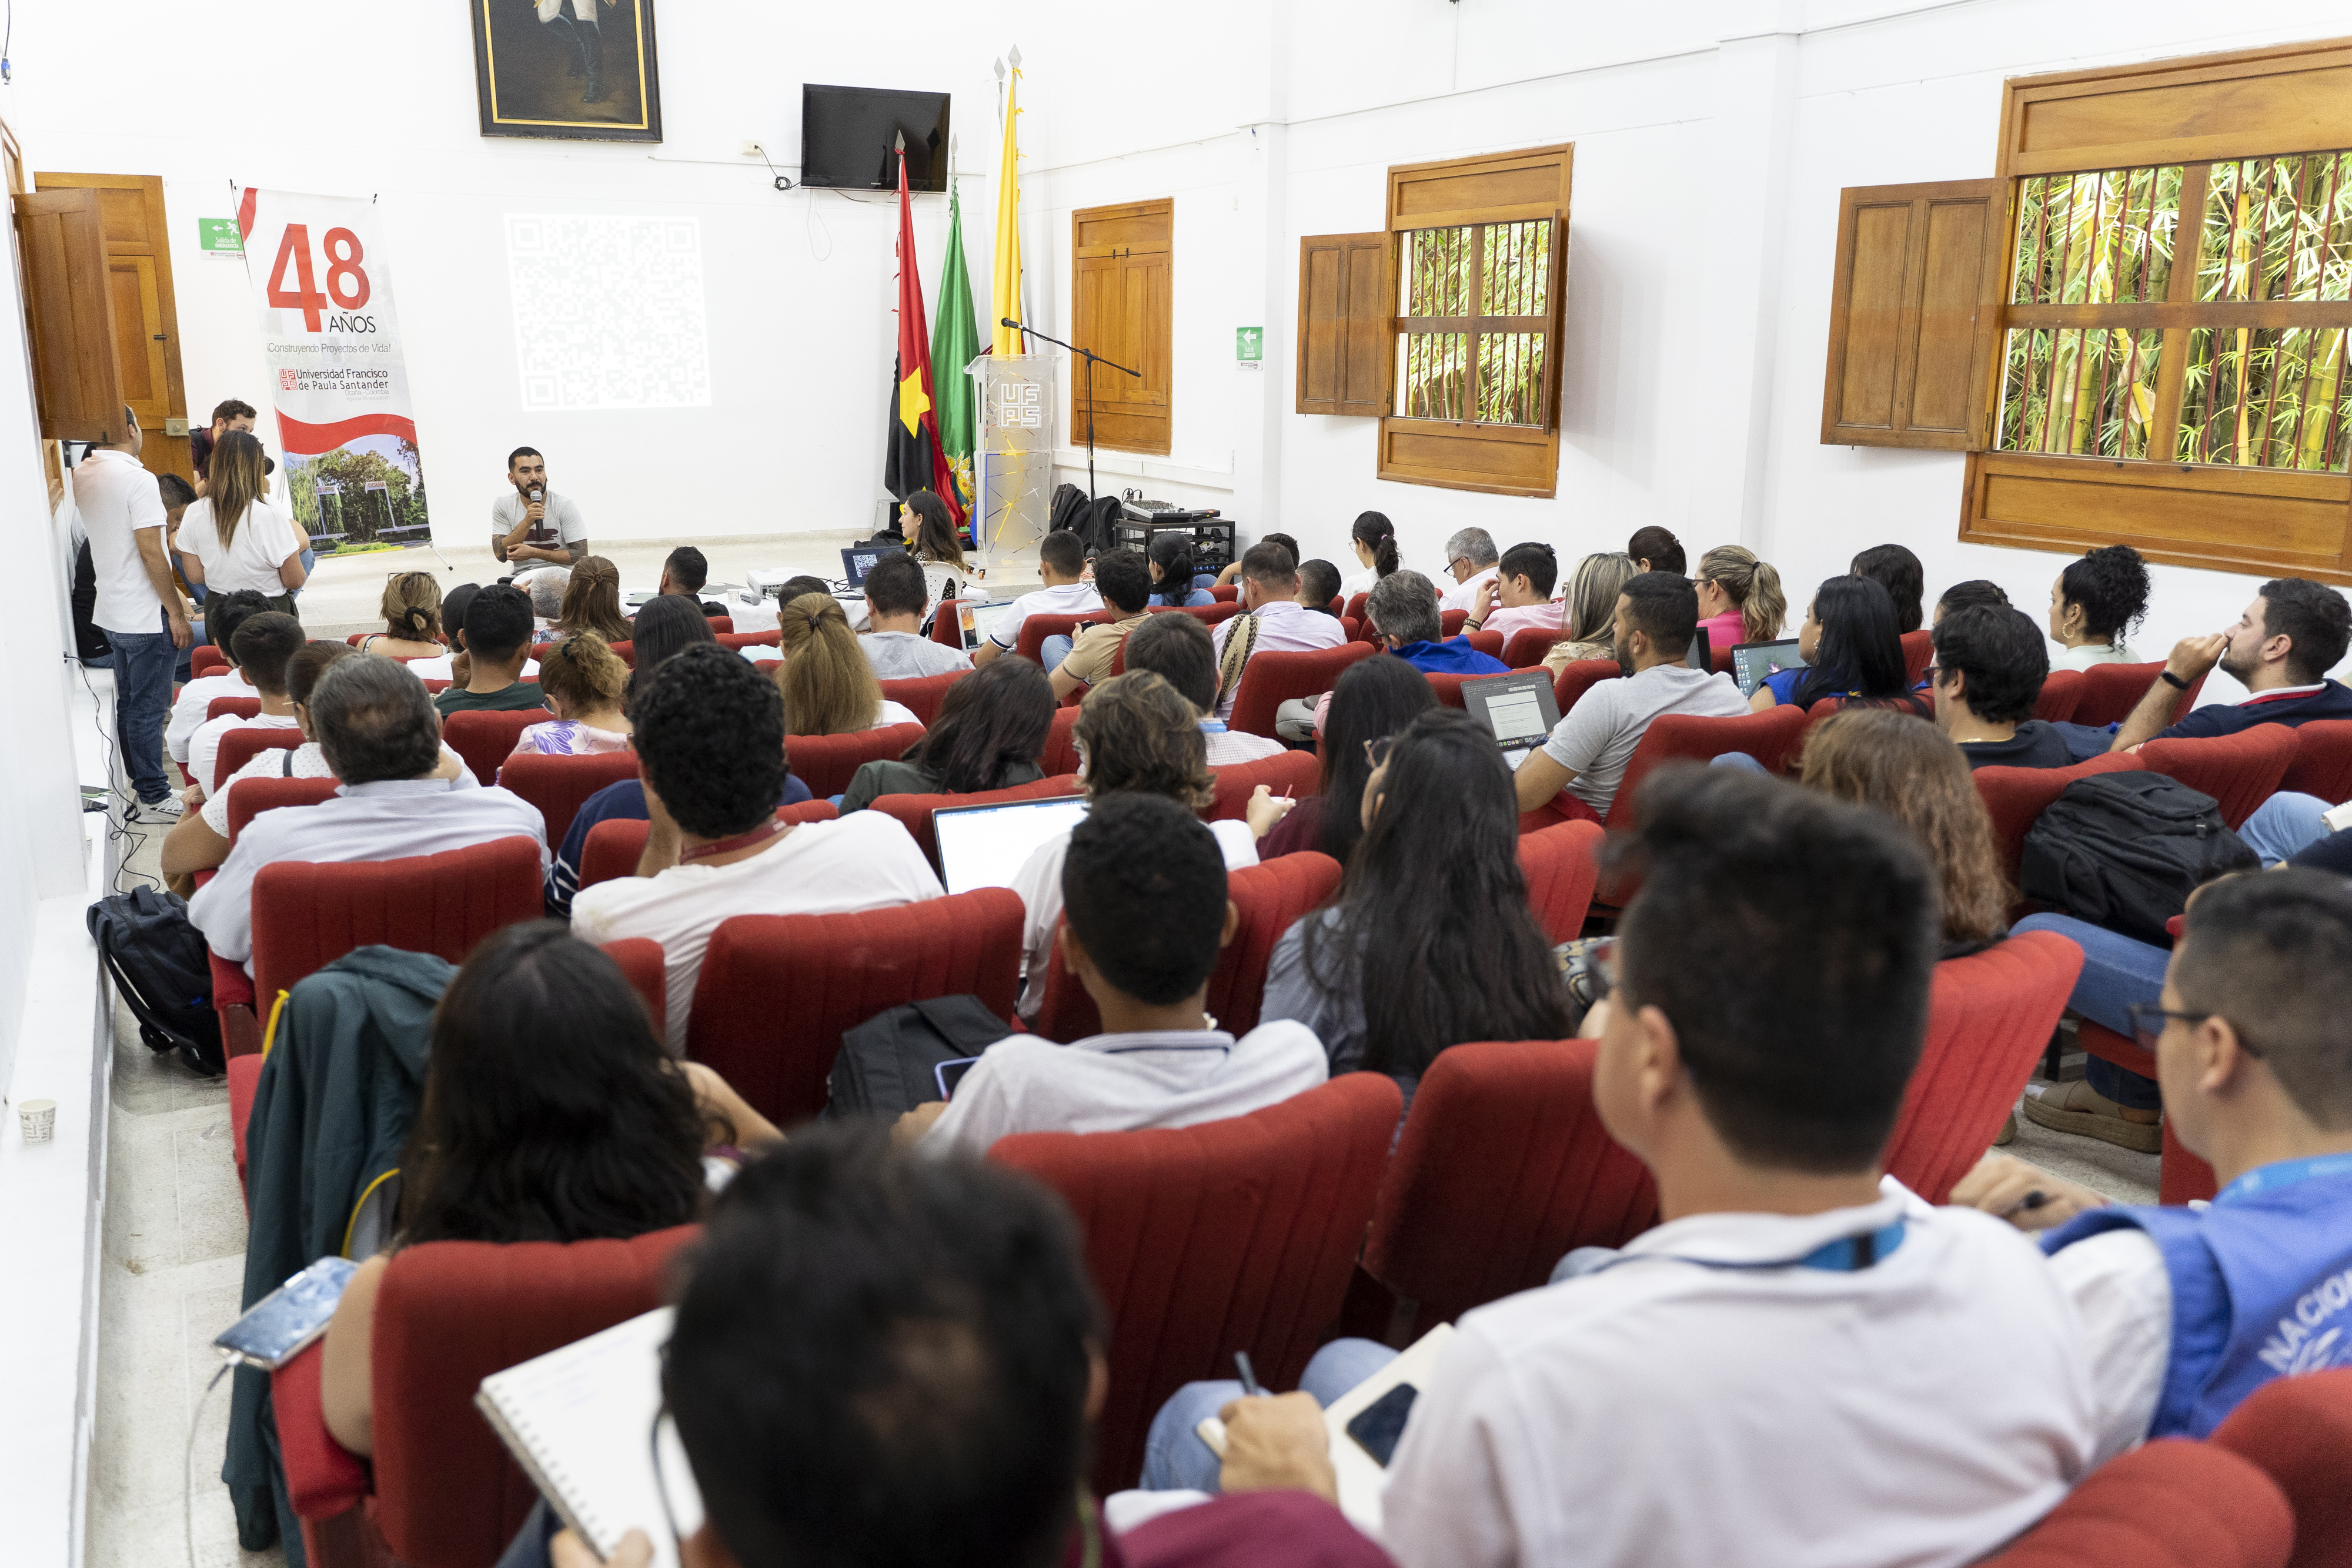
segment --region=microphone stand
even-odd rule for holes
[[[1092,382],[1093,367],[1097,361],[1140,380],[1140,372],[1108,360],[1093,352],[1032,329],[1009,319],[1003,319],[1000,323],[1082,356],[1087,362],[1087,437],[1088,482],[1087,490],[1089,502],[1096,497],[1094,403]]]

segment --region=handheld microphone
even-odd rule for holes
[[[999,324],[1008,328],[1020,329],[1021,323],[1011,318],[1002,318]]]
[[[528,500],[533,504],[540,504],[544,502],[544,490],[540,487],[534,487],[528,493]]]

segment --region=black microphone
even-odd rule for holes
[[[1002,318],[999,324],[1004,327],[1020,329],[1021,324],[1013,319],[1009,318]]]

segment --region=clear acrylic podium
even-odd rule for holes
[[[1002,355],[982,354],[966,368],[979,386],[979,444],[974,455],[981,567],[999,580],[1035,569],[1037,546],[1048,529],[1053,486],[1053,416],[1057,354]]]

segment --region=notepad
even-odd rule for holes
[[[563,1521],[608,1561],[629,1529],[641,1529],[654,1543],[656,1568],[678,1568],[678,1560],[661,1498],[665,1482],[679,1535],[690,1535],[701,1525],[702,1509],[686,1456],[670,1423],[663,1423],[660,1479],[656,1479],[650,1436],[660,1404],[660,1353],[671,1332],[673,1309],[661,1308],[483,1379],[474,1403]]]

